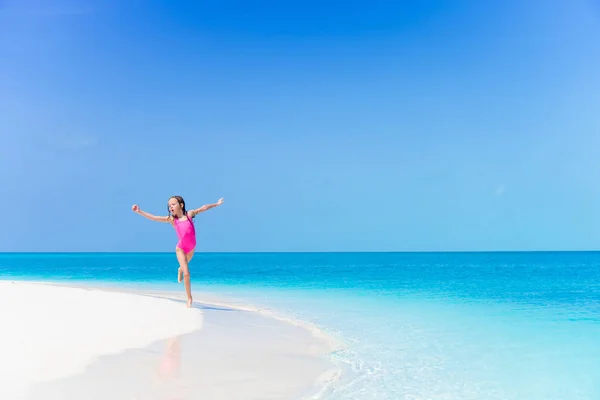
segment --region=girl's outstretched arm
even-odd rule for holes
[[[195,209],[189,211],[190,216],[193,217],[200,213],[201,213],[215,207],[219,206],[223,203],[224,199],[220,198],[216,203],[204,205],[202,207]]]
[[[153,221],[162,222],[170,222],[172,217],[168,216],[156,216],[141,210],[137,205],[132,206],[132,210],[140,215],[144,216],[144,217]]]

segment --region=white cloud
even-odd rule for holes
[[[86,149],[96,147],[98,144],[98,139],[92,136],[80,135],[76,135],[70,134],[68,135],[61,135],[56,138],[54,142],[55,147],[60,150],[69,150],[74,151]]]
[[[506,189],[505,185],[497,185],[497,186],[494,192],[495,196],[498,197],[502,196],[505,193]]]
[[[39,149],[44,153],[51,153],[68,151],[73,152],[79,151],[96,147],[99,142],[97,138],[91,135],[75,134],[65,134],[62,133],[58,134],[39,136],[34,139],[33,146]]]
[[[70,0],[60,0],[51,2],[39,0],[8,0],[0,3],[0,13],[14,18],[19,16],[24,17],[42,17],[63,16],[85,14],[92,12],[91,8],[76,1]]]

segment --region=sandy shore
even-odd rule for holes
[[[33,283],[0,281],[0,307],[3,311],[3,326],[0,332],[0,373],[3,378],[0,387],[0,399],[33,399],[110,399],[292,399],[315,395],[324,384],[338,373],[328,356],[332,349],[329,341],[300,326],[291,324],[251,311],[224,305],[197,304],[189,310],[179,301],[137,293],[123,293],[114,288],[102,290]]]

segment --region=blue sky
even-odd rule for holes
[[[555,250],[600,249],[600,116],[600,4],[596,1],[438,1],[354,2],[208,1],[99,2],[11,0],[0,2],[0,197],[6,214],[0,230],[0,251],[173,251],[177,239],[171,227],[146,220],[130,211],[134,202],[151,213],[164,214],[169,195],[181,194],[192,207],[225,198],[225,204],[198,217],[199,251],[310,251]]]

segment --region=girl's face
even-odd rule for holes
[[[170,211],[172,215],[176,216],[180,216],[182,213],[182,209],[181,205],[176,198],[170,198],[168,202],[168,206]]]

